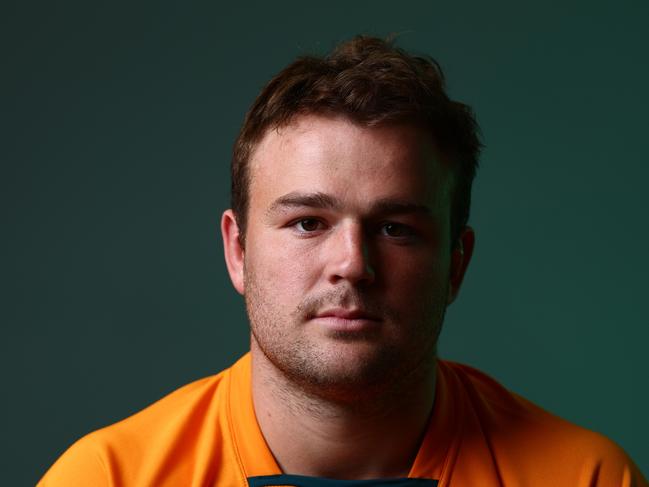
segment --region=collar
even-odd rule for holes
[[[238,463],[245,478],[279,476],[283,474],[267,444],[259,427],[254,410],[251,387],[251,356],[249,352],[230,368],[227,403],[228,411],[228,419]],[[417,455],[408,475],[408,479],[443,479],[457,452],[456,439],[457,420],[452,401],[453,394],[449,389],[448,379],[444,373],[445,365],[438,360],[435,403],[428,426]],[[283,476],[285,480],[289,477],[305,480],[300,476]],[[331,485],[324,483],[311,483],[303,485]],[[404,479],[385,479],[380,482],[395,481]],[[311,477],[312,480],[326,481],[329,479],[319,479]],[[402,485],[388,482],[384,485]],[[365,485],[359,482],[352,485]],[[343,487],[344,483],[335,484]],[[281,485],[276,483],[266,485]]]

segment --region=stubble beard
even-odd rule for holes
[[[286,379],[283,386],[316,397],[341,404],[358,405],[403,394],[410,387],[420,381],[429,379],[435,369],[436,346],[446,307],[440,300],[433,298],[427,303],[417,303],[421,308],[420,319],[415,323],[408,323],[411,335],[407,343],[411,346],[379,339],[377,335],[381,330],[355,335],[351,341],[349,335],[332,333],[328,338],[339,343],[340,347],[328,347],[326,351],[303,330],[308,320],[326,306],[357,306],[383,318],[382,326],[389,323],[393,326],[403,322],[395,313],[370,299],[363,292],[345,287],[318,296],[306,297],[291,313],[280,309],[266,296],[272,296],[272,292],[260,285],[253,273],[247,271],[245,301],[251,329],[253,346],[262,352],[266,360]],[[371,352],[354,358],[350,367],[348,352],[345,347],[364,340],[378,340],[381,344],[371,348]]]

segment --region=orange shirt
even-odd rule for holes
[[[352,483],[324,479],[283,476],[259,429],[254,412],[251,393],[251,361],[248,353],[230,368],[216,375],[186,385],[133,416],[83,437],[66,451],[39,482],[38,487],[129,487],[133,486],[188,487],[286,485],[343,487]],[[407,480],[388,482],[380,485],[459,487],[519,487],[648,487],[647,482],[625,453],[615,444],[601,435],[581,428],[552,415],[504,388],[489,377],[470,367],[439,360],[435,406],[428,429]],[[352,485],[377,485],[363,481]],[[264,483],[266,476],[272,476],[270,483]]]

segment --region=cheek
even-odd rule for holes
[[[414,302],[424,302],[430,304],[445,302],[447,293],[449,278],[449,259],[422,253],[418,255],[407,255],[385,261],[381,270],[383,274],[383,280],[386,287],[385,299],[401,307],[406,303],[412,304],[413,309],[417,307]],[[384,265],[387,261],[390,265]]]
[[[248,249],[245,260],[247,274],[256,281],[261,288],[266,289],[268,293],[278,297],[285,296],[289,299],[293,295],[303,296],[305,291],[317,280],[317,266],[318,258],[316,254],[301,247],[297,247],[286,240],[275,237],[255,241]]]

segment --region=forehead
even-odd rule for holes
[[[317,115],[298,116],[289,125],[267,131],[253,153],[250,162],[250,206],[292,192],[321,192],[331,194],[360,206],[366,200],[395,197],[402,199],[406,197],[416,202],[435,207],[446,203],[450,184],[449,170],[437,150],[430,134],[414,124],[401,123],[369,127],[358,124],[344,117],[332,117]]]

